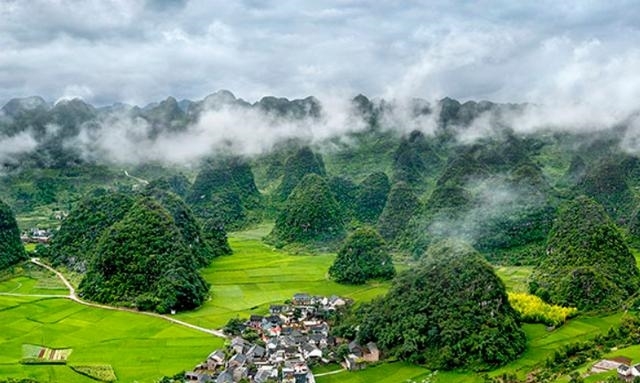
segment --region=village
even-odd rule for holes
[[[348,300],[337,296],[321,297],[300,293],[294,295],[292,299],[281,305],[271,305],[267,316],[253,315],[245,321],[238,320],[239,327],[225,349],[217,349],[210,353],[206,360],[195,366],[193,370],[185,373],[185,380],[189,382],[208,383],[238,383],[242,382],[257,383],[275,382],[280,383],[315,383],[315,377],[311,370],[312,366],[320,364],[340,363],[345,370],[357,370],[365,367],[367,363],[378,362],[381,354],[374,342],[361,346],[355,341],[350,342],[332,336],[327,319],[333,313],[352,303]],[[346,352],[342,353],[335,352],[341,344]]]

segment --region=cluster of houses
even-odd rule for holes
[[[22,233],[21,234],[21,239],[23,243],[40,243],[45,244],[49,242],[52,235],[51,231],[47,229],[32,228],[27,231]]]
[[[267,316],[253,315],[242,325],[245,338],[238,336],[234,337],[226,348],[213,351],[206,360],[185,374],[185,381],[203,383],[207,382],[224,383],[240,382],[263,383],[269,382],[286,383],[315,383],[315,379],[310,367],[314,364],[336,362],[335,349],[341,340],[330,335],[330,329],[326,319],[331,316],[331,312],[346,306],[349,302],[341,297],[318,297],[302,294],[295,294],[291,300],[282,305],[272,305]],[[348,369],[361,369],[365,363],[378,361],[380,354],[375,344],[371,343],[363,347],[354,342],[348,343],[349,353],[341,364]],[[252,334],[256,341],[248,342],[246,334]]]

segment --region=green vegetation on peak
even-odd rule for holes
[[[403,181],[415,186],[422,186],[426,176],[436,173],[440,168],[442,161],[430,144],[423,133],[419,131],[412,131],[408,137],[402,137],[399,145],[394,154],[393,161],[393,177],[394,181]]]
[[[386,174],[382,172],[375,172],[366,177],[359,186],[356,196],[355,216],[360,222],[370,224],[375,224],[384,208],[390,188],[389,180]]]
[[[314,153],[307,145],[298,150],[292,155],[286,159],[284,166],[284,171],[282,181],[275,193],[282,200],[286,200],[299,182],[308,174],[315,174],[323,176],[326,174],[324,163],[321,155]]]
[[[436,243],[430,247],[420,265],[397,276],[387,295],[363,306],[357,314],[360,324],[358,338],[361,342],[374,341],[388,355],[423,364],[429,368],[447,370],[459,367],[481,370],[489,369],[516,359],[525,349],[526,337],[520,327],[517,314],[509,303],[504,284],[496,275],[492,267],[470,246],[449,240]]]
[[[97,241],[108,228],[123,218],[134,203],[134,199],[129,195],[118,192],[113,192],[102,189],[96,189],[82,199],[62,222],[60,229],[54,235],[47,253],[53,265],[64,265],[76,271],[84,272],[92,256]]]
[[[354,216],[356,207],[356,202],[358,198],[359,186],[352,181],[346,178],[338,176],[330,178],[327,182],[332,193],[346,217],[350,217]]]
[[[306,175],[295,188],[288,197],[284,207],[276,219],[275,225],[270,235],[270,239],[278,244],[319,242],[319,243],[336,241],[345,235],[344,218],[339,206],[332,194],[327,183],[321,176],[312,173]]]
[[[151,186],[146,188],[142,194],[147,197],[153,198],[170,213],[182,236],[184,242],[190,249],[198,266],[201,267],[207,266],[214,257],[221,255],[227,254],[228,244],[223,244],[220,248],[216,247],[206,239],[207,237],[203,234],[201,224],[196,218],[187,204],[175,193]]]
[[[389,253],[386,244],[381,236],[373,228],[367,227],[355,230],[352,234],[348,236],[338,252],[337,256],[333,264],[329,269],[329,275],[339,283],[356,284],[362,284],[371,279],[391,279],[395,274],[395,270]]]
[[[13,213],[11,209],[7,204],[0,200],[0,270],[3,270],[25,259],[26,259],[26,254],[20,238],[20,233]]]
[[[626,299],[635,293],[640,285],[640,276],[635,259],[630,252],[619,231],[602,206],[592,199],[584,196],[579,196],[563,206],[549,236],[547,244],[547,256],[535,270],[530,285],[531,292],[551,303],[575,307],[581,310],[613,310],[622,305]]]
[[[394,184],[391,188],[385,206],[378,220],[377,227],[382,237],[388,242],[393,243],[404,231],[409,221],[412,217],[420,208],[421,204],[410,185],[402,181]]]
[[[217,218],[223,222],[228,230],[240,229],[255,221],[256,217],[252,217],[250,211],[259,210],[261,197],[254,180],[254,176],[249,163],[239,157],[230,157],[206,162],[194,181],[186,201],[191,205],[195,213],[203,220]]]
[[[198,265],[169,212],[151,198],[143,197],[138,199],[122,220],[109,228],[102,236],[99,241],[85,277],[80,284],[79,290],[83,297],[97,302],[131,306],[147,311],[166,313],[172,310],[186,310],[198,307],[208,295],[209,286],[198,273]]]
[[[627,170],[617,161],[606,160],[596,165],[586,172],[584,176],[577,185],[577,189],[582,193],[594,199],[603,206],[611,218],[618,222],[626,222],[629,218],[630,214],[638,204],[638,200],[629,186],[627,179]]]

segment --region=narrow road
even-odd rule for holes
[[[174,318],[169,316],[151,312],[140,311],[128,308],[116,307],[94,303],[83,300],[77,296],[75,289],[62,273],[61,273],[52,267],[43,263],[37,258],[31,258],[31,262],[56,274],[61,281],[62,281],[69,291],[69,296],[57,295],[42,295],[14,294],[18,296],[55,297],[64,297],[83,305],[96,308],[134,313],[158,318],[192,329],[226,339],[226,335],[221,330],[210,329],[194,325]],[[5,293],[0,295],[15,295],[11,293]]]
[[[315,377],[319,377],[328,375],[332,375],[344,372],[347,371],[344,369],[339,369],[341,370],[337,370],[323,373],[318,374],[314,374]]]
[[[124,175],[135,180],[146,185],[150,184],[149,183],[148,181],[134,176],[129,175],[128,171],[126,170],[124,170]]]

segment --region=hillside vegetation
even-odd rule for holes
[[[637,292],[640,281],[640,273],[636,265],[636,261],[620,233],[601,205],[586,196],[579,196],[563,206],[548,239],[546,251],[547,256],[535,270],[530,287],[532,292],[547,301],[559,305],[576,307],[581,310],[614,310],[622,305],[626,299]]]
[[[510,305],[504,285],[494,272],[492,267],[472,248],[467,245],[451,241],[444,241],[432,245],[427,252],[422,263],[414,269],[402,273],[394,281],[388,294],[363,307],[357,314],[359,325],[358,339],[363,342],[374,341],[390,355],[425,365],[429,368],[449,370],[458,367],[463,367],[482,370],[504,364],[515,359],[524,351],[526,340],[518,321],[518,315]]]
[[[209,286],[198,274],[198,263],[182,238],[180,231],[172,217],[160,204],[149,198],[139,198],[123,219],[108,229],[99,240],[95,250],[95,256],[89,264],[87,273],[78,288],[83,297],[99,302],[134,306],[140,309],[165,313],[174,310],[192,309],[198,307],[208,295]]]
[[[2,201],[0,201],[0,271],[19,262],[26,258],[26,254],[20,238],[20,233],[14,215],[9,206]]]

